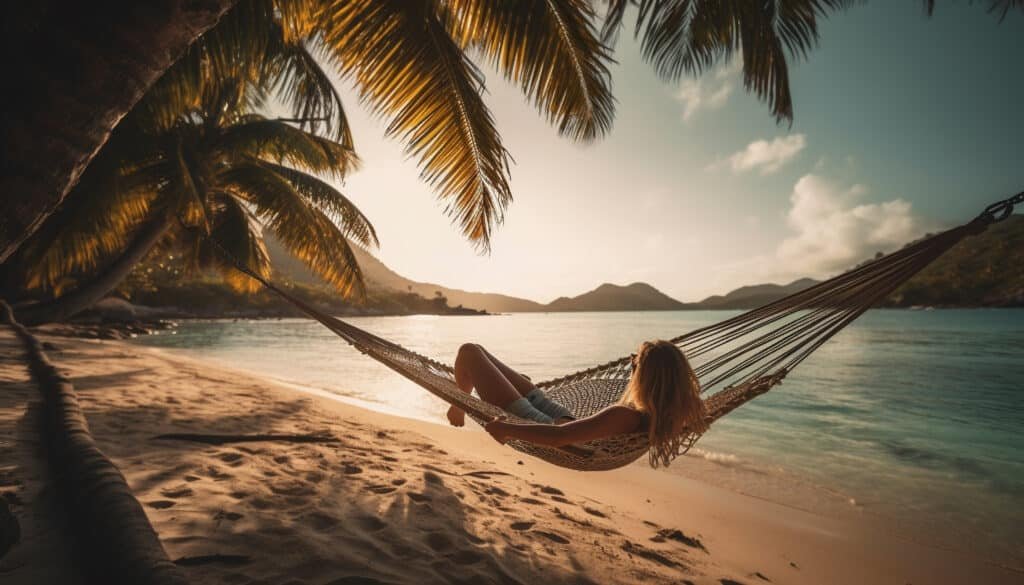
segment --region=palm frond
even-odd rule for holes
[[[479,51],[507,78],[518,84],[550,122],[556,124],[561,134],[576,140],[593,140],[610,131],[614,112],[614,101],[608,64],[612,61],[610,52],[599,38],[595,22],[597,17],[587,1],[575,0],[522,0],[515,2],[495,2],[491,0],[452,0],[452,26],[459,42]]]
[[[360,211],[356,205],[331,185],[315,177],[285,166],[262,162],[261,165],[265,166],[289,182],[296,191],[329,217],[338,225],[344,235],[364,248],[379,247],[379,242],[374,227],[366,216]]]
[[[818,43],[818,19],[857,3],[859,0],[777,0],[764,2],[693,0],[639,0],[637,35],[641,37],[642,54],[663,78],[674,81],[684,74],[700,75],[718,63],[728,61],[737,51],[743,56],[743,77],[745,87],[767,103],[778,121],[792,121],[793,113],[788,74],[788,58],[803,58]]]
[[[267,119],[258,115],[247,115],[221,131],[216,141],[216,148],[222,152],[269,159],[313,172],[322,173],[341,178],[359,166],[359,161],[354,151],[344,145],[308,132],[279,120]]]
[[[342,101],[330,78],[301,40],[289,41],[282,32],[272,38],[267,58],[270,63],[270,70],[265,83],[282,100],[290,107],[293,116],[302,121],[299,127],[317,135],[322,130],[329,137],[349,150],[353,150],[353,139]]]
[[[1016,9],[1024,11],[1024,0],[988,0],[984,2],[988,4],[988,12],[996,16],[1001,23],[1008,15],[1011,11]],[[936,0],[923,0],[923,4],[927,15],[930,16],[934,14]],[[974,0],[969,2],[973,4]]]
[[[111,166],[104,157],[99,157],[91,165],[56,214],[48,220],[46,228],[29,241],[25,249],[26,271],[23,277],[27,289],[49,291],[59,294],[61,287],[72,275],[92,271],[126,246],[135,229],[149,216],[156,197],[156,188],[166,170],[155,166],[137,168],[133,174],[123,175],[117,166]]]
[[[243,204],[231,197],[220,198],[215,220],[209,236],[198,242],[196,262],[200,267],[217,269],[227,284],[236,291],[247,293],[259,292],[262,284],[234,268],[234,261],[239,263],[255,273],[265,278],[269,278],[272,271],[271,260],[262,236],[262,227],[256,217]]]
[[[600,35],[601,41],[607,46],[611,48],[617,44],[619,32],[622,27],[626,9],[633,3],[631,0],[608,0],[603,24],[601,28]]]
[[[207,190],[202,167],[209,163],[199,152],[185,146],[186,140],[180,135],[167,138],[173,144],[168,150],[168,160],[173,169],[163,193],[169,197],[168,207],[177,210],[179,219],[190,225],[199,225],[208,234],[211,226],[207,210]]]
[[[307,49],[299,30],[312,33],[312,15],[318,11],[318,3],[313,0],[246,0],[236,4],[212,29],[202,36],[147,94],[139,109],[145,112],[143,118],[157,129],[165,129],[189,113],[200,112],[208,114],[219,110],[203,105],[203,97],[218,96],[232,80],[243,82],[244,91],[239,97],[247,101],[236,110],[252,111],[273,94],[289,106],[294,116],[303,121],[303,127],[315,131],[322,130],[351,149],[352,139],[340,97],[330,79]]]
[[[253,206],[255,213],[265,221],[266,227],[274,232],[288,250],[318,275],[345,295],[365,293],[365,286],[358,262],[342,231],[328,217],[298,192],[288,180],[258,161],[236,165],[220,174],[221,183],[227,192]]]
[[[433,187],[446,205],[446,210],[467,237],[486,250],[491,234],[511,199],[508,177],[509,156],[502,144],[492,116],[481,97],[484,78],[449,34],[450,16],[438,1],[355,0],[339,4],[323,15],[319,37],[341,70],[355,82],[361,99],[377,115],[388,118],[387,135],[403,138],[407,153],[418,158],[422,178]]]
[[[167,129],[190,112],[201,111],[201,99],[224,79],[242,79],[256,84],[256,91],[267,73],[268,55],[274,35],[282,35],[280,27],[275,27],[276,17],[274,2],[270,0],[245,0],[238,3],[223,15],[216,25],[199,38],[171,68],[150,89],[137,107],[138,117],[158,131]],[[257,92],[247,97],[258,98],[264,97]]]

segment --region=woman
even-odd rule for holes
[[[645,432],[650,440],[650,462],[652,466],[667,465],[678,453],[684,439],[691,433],[701,434],[707,430],[706,413],[697,379],[689,363],[678,347],[667,341],[642,342],[632,361],[633,372],[620,402],[586,418],[576,420],[568,409],[549,398],[525,376],[516,372],[501,362],[479,345],[467,343],[460,348],[454,367],[456,383],[462,391],[469,393],[475,388],[482,399],[520,417],[540,424],[510,422],[497,417],[484,427],[500,443],[515,439],[555,447],[594,440],[616,435]],[[464,412],[453,405],[448,412],[448,419],[455,427],[464,425]]]

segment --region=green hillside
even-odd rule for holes
[[[1013,215],[1006,220],[991,227],[983,234],[965,239],[895,292],[885,304],[902,307],[921,305],[932,306],[1024,306],[1024,215]]]

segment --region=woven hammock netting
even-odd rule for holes
[[[1024,202],[1024,193],[993,204],[971,222],[926,238],[777,301],[671,339],[687,355],[700,381],[709,424],[777,385],[797,366],[825,342],[965,237],[984,231],[988,226],[1009,216],[1015,204]],[[235,261],[235,266],[331,330],[364,354],[380,362],[449,403],[458,406],[482,424],[497,416],[516,417],[457,388],[452,367],[414,352],[314,308]],[[613,361],[538,384],[552,398],[568,408],[580,419],[619,402],[631,374],[629,354]],[[550,447],[514,440],[507,444],[520,451],[560,466],[585,471],[613,469],[631,463],[648,452],[648,438],[640,433],[607,438],[568,447]],[[679,455],[689,449],[700,435],[688,432],[680,443]]]

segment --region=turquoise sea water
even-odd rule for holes
[[[979,551],[1000,563],[1024,567],[1024,310],[881,310],[868,313],[815,353],[774,390],[719,421],[700,442],[696,453],[724,465],[742,463],[758,474],[777,472],[803,479],[847,500],[851,507],[943,536],[938,541]],[[461,342],[480,342],[512,366],[541,381],[630,353],[641,340],[669,337],[728,317],[732,312],[648,312],[519,314],[479,317],[354,317],[351,322],[422,353],[450,362]],[[288,319],[252,321],[199,321],[183,323],[175,333],[138,338],[140,344],[173,349],[279,379],[336,393],[375,409],[441,423],[446,405],[382,366],[362,356],[314,321]]]

